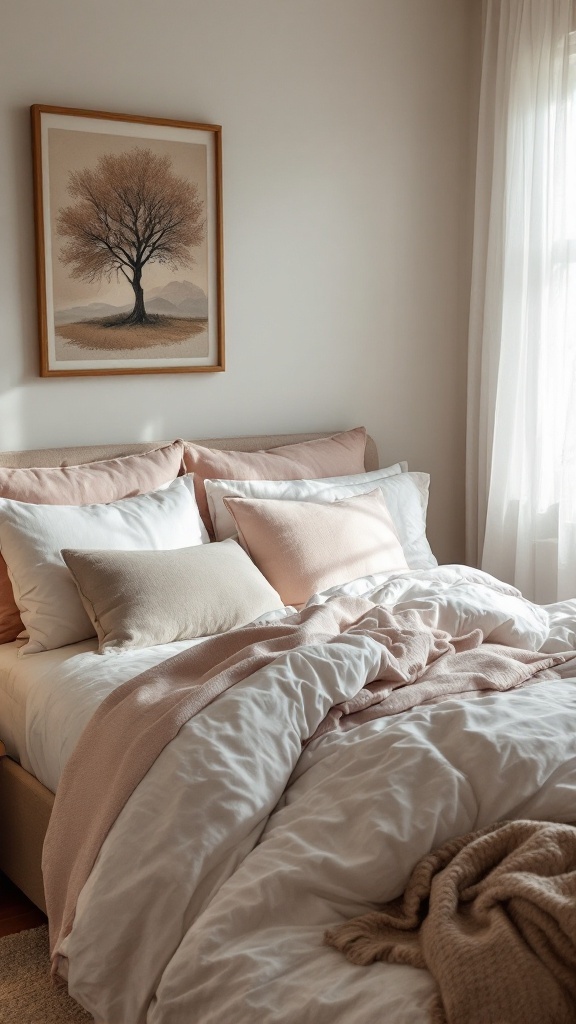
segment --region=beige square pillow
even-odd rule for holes
[[[228,540],[207,545],[164,551],[99,551],[62,550],[62,556],[74,579],[83,604],[98,636],[100,652],[117,652],[221,633],[247,624],[267,612],[283,607],[282,600],[235,540]]]
[[[381,491],[377,491],[324,505],[312,502],[268,499],[224,498],[224,503],[236,521],[239,538],[255,563],[286,604],[301,606],[315,593],[366,575],[386,571],[401,571],[409,568]]]
[[[204,479],[267,480],[285,480],[329,477],[362,473],[365,469],[364,461],[367,435],[365,427],[358,427],[326,437],[255,452],[223,451],[204,447],[190,442],[185,443],[184,460],[187,471],[194,474],[195,493],[200,513],[210,536],[214,536],[204,485]]]
[[[107,503],[153,491],[175,479],[183,469],[183,442],[179,440],[146,453],[130,455],[81,465],[31,468],[14,468],[0,467],[0,497],[26,503],[54,505],[87,505],[95,503]],[[14,599],[12,585],[9,579],[4,558],[0,555],[0,644],[14,640],[24,627]]]

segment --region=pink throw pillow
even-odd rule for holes
[[[31,504],[68,505],[105,504],[152,491],[174,480],[183,470],[183,442],[179,440],[150,452],[73,466],[26,468],[0,468],[0,496]],[[0,555],[0,644],[14,640],[23,628],[4,560]]]
[[[301,606],[315,593],[366,575],[386,571],[406,571],[408,566],[384,498],[379,489],[367,494],[329,503],[236,497],[224,497],[224,502],[237,523],[239,539],[256,565],[278,593],[285,604]]]
[[[210,536],[214,538],[203,479],[271,480],[315,479],[361,473],[365,471],[366,428],[359,427],[326,437],[254,452],[226,451],[206,448],[192,443],[185,443],[184,458],[187,471],[194,474],[195,493],[199,510]]]

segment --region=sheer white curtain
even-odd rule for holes
[[[573,0],[485,0],[470,329],[467,462],[467,560],[519,587],[526,596],[543,603],[576,596],[576,58]]]

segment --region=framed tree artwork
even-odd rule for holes
[[[224,367],[224,329],[222,269],[221,126],[39,105],[31,107],[32,122],[37,281],[41,376],[55,376],[222,371]]]

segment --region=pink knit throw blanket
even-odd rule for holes
[[[84,731],[61,776],[44,848],[43,869],[52,951],[72,928],[77,900],[109,831],[131,794],[165,746],[177,735],[182,725],[228,689],[289,651],[312,644],[357,642],[358,633],[376,640],[381,651],[377,681],[360,690],[354,699],[340,706],[317,733],[335,726],[341,716],[356,715],[361,721],[366,714],[394,714],[423,702],[466,691],[514,688],[563,660],[562,656],[542,657],[536,653],[482,644],[480,630],[458,639],[425,626],[415,611],[394,615],[364,599],[341,596],[270,625],[249,626],[221,635],[179,654],[119,686],[103,701]]]
[[[325,942],[343,952],[350,961],[361,966],[379,960],[428,968],[439,988],[430,1009],[432,1024],[573,1024],[576,1019],[576,829],[573,825],[520,820],[493,824],[480,831],[451,840],[422,859],[413,870],[403,897],[382,908],[338,925],[326,934]]]

